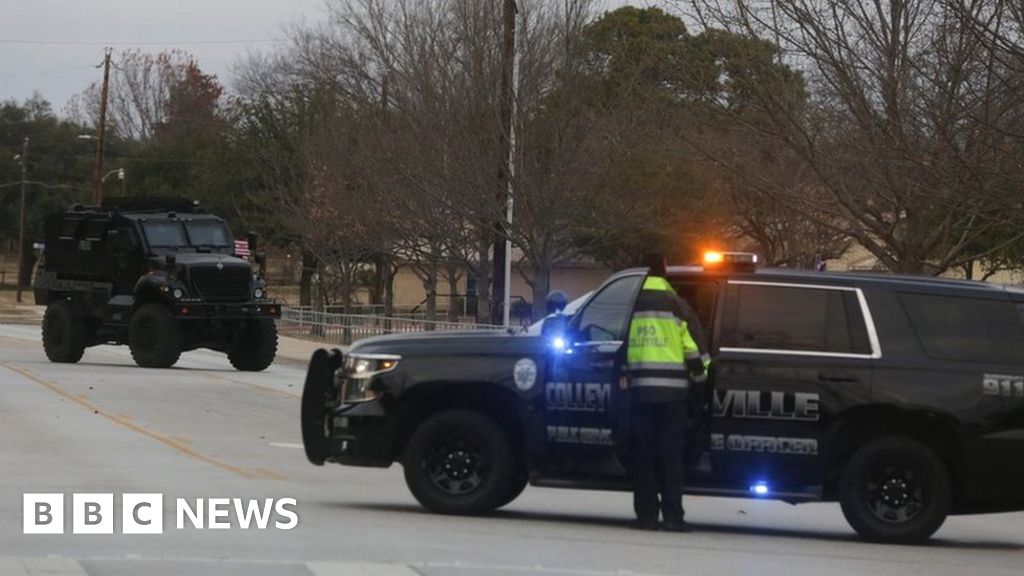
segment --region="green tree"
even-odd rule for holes
[[[37,94],[22,102],[8,100],[0,103],[0,251],[16,251],[22,172],[22,156],[24,138],[29,138],[26,162],[27,198],[27,241],[31,242],[41,237],[43,216],[74,202],[84,202],[88,199],[92,173],[91,144],[76,137],[88,130],[79,123],[58,118],[53,112],[49,103]]]

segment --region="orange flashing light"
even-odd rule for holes
[[[704,253],[703,260],[704,264],[711,265],[716,264],[720,264],[724,262],[724,257],[723,253],[715,251],[708,251]]]

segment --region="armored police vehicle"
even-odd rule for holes
[[[867,540],[912,543],[929,538],[949,515],[1024,510],[1024,292],[987,284],[922,277],[755,269],[747,255],[718,255],[715,265],[669,267],[669,280],[701,317],[710,340],[714,363],[705,389],[696,389],[688,450],[687,494],[775,499],[793,503],[837,500],[851,526]],[[422,506],[441,513],[481,514],[510,503],[526,486],[628,490],[629,452],[623,449],[628,397],[617,385],[629,316],[647,270],[634,268],[613,275],[595,291],[569,304],[563,312],[525,330],[394,335],[358,341],[348,353],[318,351],[310,362],[303,399],[303,433],[310,461],[382,467],[401,461],[408,486]]]
[[[45,251],[34,282],[35,303],[47,306],[43,321],[43,347],[52,362],[73,363],[80,361],[86,347],[103,344],[128,344],[134,361],[142,367],[166,368],[175,364],[182,352],[203,347],[226,353],[236,370],[262,371],[274,361],[278,339],[274,319],[280,315],[279,305],[267,297],[265,281],[254,273],[248,261],[237,256],[234,239],[222,218],[206,213],[192,200],[110,199],[101,206],[76,206],[64,212],[49,215],[45,221]]]

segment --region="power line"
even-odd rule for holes
[[[76,41],[52,40],[6,39],[0,39],[0,44],[49,45],[88,46],[175,46],[198,45],[222,45],[277,42],[285,41],[285,38],[268,37],[264,38],[224,40],[200,40],[178,41],[140,41],[136,42],[130,41]]]
[[[89,190],[90,187],[79,186],[67,184],[50,184],[39,181],[25,180],[24,183],[49,189],[64,189],[85,190]],[[11,182],[0,184],[0,189],[22,185],[22,181],[14,181],[16,182]]]
[[[95,66],[79,66],[75,67],[41,70],[17,71],[9,70],[0,70],[0,76],[31,76],[40,75],[57,74],[89,70],[93,69]]]

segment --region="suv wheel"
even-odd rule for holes
[[[131,319],[129,337],[129,345],[132,357],[138,366],[150,368],[168,368],[174,365],[180,357],[182,348],[180,328],[170,311],[158,304],[150,303],[143,305],[136,310]]]
[[[328,456],[328,445],[329,431],[327,427],[328,409],[332,397],[337,400],[337,390],[333,383],[335,370],[340,366],[342,359],[339,351],[335,349],[329,352],[324,349],[318,349],[313,354],[309,363],[301,400],[301,411],[300,418],[303,443],[307,457],[311,463],[322,467]]]
[[[497,508],[501,508],[510,504],[520,496],[528,484],[528,474],[524,466],[511,484],[509,493],[502,499]]]
[[[886,437],[874,440],[857,450],[845,465],[839,483],[839,499],[845,517],[858,534],[868,540],[890,543],[917,543],[927,540],[943,523],[951,508],[952,488],[948,470],[940,458],[924,444],[912,439],[901,437]]]
[[[404,473],[407,485],[416,499],[428,510],[439,513],[472,515],[491,512],[511,500],[518,472],[512,447],[504,431],[493,421],[483,414],[467,410],[447,410],[431,416],[417,427],[409,441],[403,460]]]
[[[262,371],[271,365],[275,358],[278,344],[276,326],[272,319],[258,319],[241,324],[238,333],[232,346],[228,353],[228,358],[233,367],[241,371]]]
[[[74,316],[72,307],[69,301],[61,300],[47,305],[42,324],[42,337],[44,350],[47,357],[51,362],[60,363],[77,363],[82,357],[90,339],[90,329],[86,320]]]

